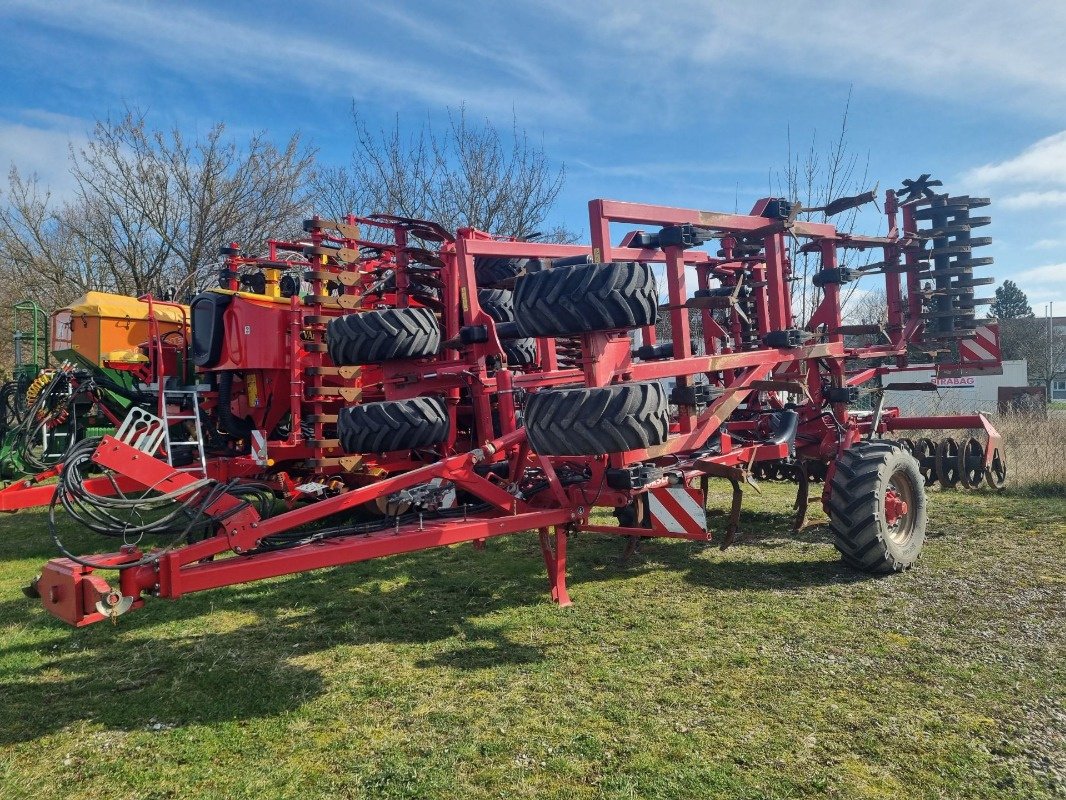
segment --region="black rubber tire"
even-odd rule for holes
[[[436,317],[430,309],[412,307],[369,311],[351,314],[331,320],[327,325],[326,334],[327,351],[335,366],[350,366],[377,363],[382,361],[432,356],[438,352],[441,342],[441,331]]]
[[[651,447],[662,444],[667,440],[669,427],[668,402],[665,390],[658,382],[621,384],[602,388],[541,390],[529,396],[525,405],[524,422],[531,446],[535,452],[545,455],[597,455]]]
[[[434,397],[419,397],[401,400],[367,403],[342,409],[338,415],[337,430],[342,450],[349,453],[379,453],[431,447],[446,441],[449,433],[449,416],[444,400]]]
[[[864,572],[875,574],[888,574],[910,568],[919,558],[926,536],[927,514],[924,481],[915,458],[890,441],[859,442],[844,452],[836,462],[829,500],[830,529],[835,545],[846,563]],[[889,525],[884,514],[886,493],[890,486],[896,487],[909,506],[900,523],[904,530]]]
[[[514,321],[514,311],[513,292],[505,289],[478,289],[478,299],[482,309],[498,323],[508,323]],[[500,340],[509,366],[526,366],[536,362],[536,343],[534,339],[527,337],[523,338]]]
[[[508,366],[527,366],[537,363],[537,353],[536,340],[531,338],[518,338],[501,342]]]
[[[515,319],[521,332],[528,336],[560,336],[601,330],[626,329],[655,324],[659,297],[651,266],[638,262],[614,262],[607,264],[591,264],[551,269],[525,276],[517,282],[514,295]]]
[[[540,268],[539,260],[524,258],[475,257],[474,269],[477,286],[491,287],[507,283],[524,274],[532,267]]]

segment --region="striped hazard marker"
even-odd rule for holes
[[[990,324],[976,328],[973,337],[959,340],[959,354],[962,362],[986,362],[991,361],[998,362],[1002,359],[999,338],[999,324]]]
[[[652,529],[677,534],[681,534],[705,538],[707,533],[707,521],[702,490],[684,485],[649,490],[648,496],[648,507],[650,512]]]

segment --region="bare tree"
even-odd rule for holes
[[[0,208],[0,273],[23,296],[31,297],[50,309],[91,288],[135,295],[151,291],[157,294],[169,287],[189,289],[206,282],[217,261],[218,246],[237,240],[249,251],[258,251],[268,237],[289,231],[305,211],[307,181],[315,154],[294,134],[281,149],[257,132],[241,145],[226,137],[222,122],[190,142],[176,127],[168,131],[149,128],[143,113],[130,109],[119,119],[98,120],[85,147],[70,150],[71,172],[75,181],[74,197],[58,205],[33,176],[23,177],[15,168],[10,172],[6,201]],[[33,276],[33,280],[19,282],[19,276]]]
[[[790,200],[799,201],[804,208],[819,208],[842,196],[859,194],[867,189],[869,155],[864,160],[850,148],[848,128],[851,94],[849,90],[835,136],[823,147],[816,130],[812,133],[809,146],[801,152],[794,149],[791,126],[787,133],[788,155],[785,171],[776,175],[779,193]],[[820,301],[821,291],[810,283],[810,279],[819,269],[819,256],[815,253],[800,253],[800,243],[791,238],[789,254],[796,280],[791,285],[794,309],[799,322],[806,323]],[[824,211],[816,211],[808,218],[816,222],[832,222],[840,232],[853,232],[860,214],[860,208],[853,208],[831,217]],[[840,267],[855,266],[869,261],[869,256],[855,250],[839,251]],[[843,292],[842,303],[846,307],[856,288],[856,283]]]
[[[72,235],[70,223],[71,207],[54,203],[48,190],[41,186],[35,174],[24,178],[13,166],[8,175],[8,190],[0,209],[0,277],[11,300],[33,299],[46,308],[64,304],[93,288],[110,288],[109,278],[101,274],[84,241]]]
[[[319,169],[314,178],[314,194],[324,210],[333,215],[380,212],[433,220],[447,228],[474,227],[494,234],[526,238],[539,233],[557,241],[573,240],[571,233],[557,226],[545,232],[545,220],[564,183],[565,167],[553,168],[542,147],[535,146],[516,121],[505,135],[489,122],[471,123],[463,108],[448,114],[448,127],[437,131],[429,121],[408,134],[397,117],[392,130],[371,131],[354,111],[355,144],[350,167]]]
[[[1050,398],[1052,381],[1061,380],[1066,373],[1066,332],[1049,319],[1030,316],[998,319],[1002,356],[1004,360],[1024,359],[1027,363],[1028,380],[1031,385],[1042,385],[1046,387]]]
[[[112,275],[117,290],[136,293],[159,289],[166,284],[190,284],[202,270],[216,262],[219,245],[235,239],[250,250],[258,249],[267,238],[294,224],[305,207],[307,178],[313,165],[314,151],[301,145],[299,134],[294,134],[280,150],[261,133],[253,133],[243,147],[225,137],[225,124],[217,123],[203,136],[189,143],[177,127],[167,132],[149,129],[142,112],[130,111],[118,121],[98,121],[87,145],[70,155],[78,192],[70,222],[74,236],[90,245],[104,272]]]

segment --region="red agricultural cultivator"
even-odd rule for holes
[[[988,242],[969,233],[989,220],[968,213],[988,200],[935,194],[925,176],[885,195],[886,236],[858,236],[805,220],[798,204],[763,198],[746,216],[594,199],[590,204],[590,246],[503,240],[469,228],[453,234],[429,222],[393,217],[309,220],[302,241],[272,242],[267,257],[245,257],[236,245],[226,247],[221,286],[192,300],[188,356],[197,369],[190,380],[157,373],[158,408],[134,408],[114,436],[86,440],[67,455],[51,510],[54,537],[64,556],[50,561],[30,588],[56,616],[78,626],[115,617],[145,602],[258,579],[526,531],[538,531],[554,600],[566,605],[567,536],[576,531],[708,541],[705,492],[710,479],[730,480],[734,497],[723,548],[736,534],[744,487],[757,474],[797,481],[797,525],[803,524],[811,482],[818,482],[835,543],[847,564],[875,574],[914,565],[926,536],[924,458],[883,435],[919,429],[975,429],[986,434],[944,455],[969,482],[1003,483],[1005,471],[998,434],[983,416],[907,417],[881,403],[880,376],[937,362],[941,374],[997,369],[996,362],[960,361],[954,354],[975,329],[975,288],[992,280],[973,277],[972,248]],[[846,283],[879,275],[887,295],[887,321],[878,325],[846,325],[840,310]],[[793,317],[790,243],[819,260],[813,281],[822,298],[811,319],[801,326]],[[118,542],[117,552],[77,557],[62,544],[60,520],[68,518]],[[880,260],[850,269],[842,253],[871,250]],[[874,200],[873,192],[829,204],[830,215]],[[591,516],[595,508],[614,509],[615,523]],[[892,389],[929,390],[933,385],[896,383]],[[865,392],[873,402],[865,411],[853,408]]]

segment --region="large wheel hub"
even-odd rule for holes
[[[909,509],[908,503],[903,498],[895,488],[890,487],[886,493],[884,506],[886,522],[891,526],[896,526],[907,513]]]

